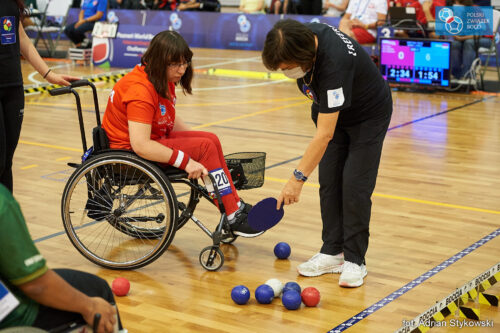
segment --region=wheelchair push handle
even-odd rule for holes
[[[64,94],[70,93],[72,88],[87,86],[87,85],[92,87],[93,85],[92,83],[85,79],[81,80],[72,81],[70,85],[68,86],[49,90],[49,94],[52,96],[56,96]]]
[[[94,84],[86,79],[72,81],[69,86],[49,90],[50,95],[55,96],[71,93],[74,95],[76,103],[78,115],[79,125],[81,134],[83,153],[87,152],[87,145],[86,140],[85,129],[83,120],[83,116],[80,98],[78,92],[74,88],[86,86],[90,86],[92,90],[93,97],[95,109],[96,122],[98,127],[102,126],[101,125],[98,98],[97,94],[97,90]]]

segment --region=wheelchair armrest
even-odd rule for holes
[[[178,168],[169,165],[165,165],[159,164],[159,166],[165,174],[166,175],[169,177],[180,178],[187,178],[188,176],[187,172]]]

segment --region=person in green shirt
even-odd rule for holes
[[[95,314],[101,314],[98,332],[113,332],[115,323],[118,319],[119,329],[123,329],[114,304],[114,298],[110,288],[106,281],[94,275],[78,271],[66,269],[49,269],[44,258],[37,249],[29,233],[19,205],[7,188],[0,184],[0,225],[2,229],[0,236],[0,279],[18,300],[20,304],[0,322],[0,329],[9,327],[22,326],[32,326],[48,330],[74,322],[86,323],[92,326]]]

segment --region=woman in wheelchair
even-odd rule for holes
[[[193,54],[183,37],[175,31],[163,31],[153,38],[139,65],[117,82],[110,95],[103,119],[103,126],[110,141],[110,148],[133,150],[136,154],[145,159],[176,167],[185,171],[191,179],[207,176],[209,172],[213,175],[229,179],[228,185],[219,188],[232,231],[236,235],[247,237],[254,237],[263,233],[254,230],[247,224],[247,216],[252,206],[240,200],[227,167],[218,137],[211,132],[193,131],[174,113],[176,100],[175,87],[179,83],[184,93],[192,94],[191,84],[193,73],[191,62]]]

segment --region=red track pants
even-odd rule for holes
[[[220,142],[217,136],[213,133],[200,131],[177,131],[171,132],[167,138],[163,138],[157,141],[170,148],[174,148],[182,151],[196,161],[202,164],[209,172],[219,168],[223,169],[230,183],[232,193],[221,197],[228,216],[237,211],[240,199],[235,188],[226,164]]]

